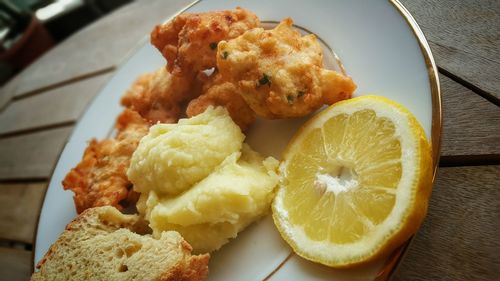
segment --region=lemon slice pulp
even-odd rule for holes
[[[307,259],[334,267],[347,267],[367,262],[387,254],[409,238],[418,228],[426,213],[432,178],[431,149],[424,132],[414,116],[400,105],[385,98],[374,96],[365,96],[337,103],[314,117],[301,128],[289,144],[285,151],[280,169],[282,181],[273,203],[273,219],[282,236],[298,254]]]

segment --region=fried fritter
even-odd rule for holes
[[[110,138],[99,141],[92,139],[85,151],[80,163],[68,173],[62,183],[65,190],[71,190],[75,193],[74,200],[77,212],[80,213],[89,208],[108,205],[121,209],[130,204],[134,204],[137,199],[137,194],[131,189],[132,185],[128,179],[126,173],[130,163],[130,159],[140,140],[148,131],[149,125],[147,121],[141,117],[138,113],[126,108],[119,116],[117,120],[116,127],[118,131],[116,138]]]
[[[350,77],[323,68],[323,55],[321,47],[314,35],[301,36],[299,32],[292,28],[293,21],[289,18],[282,21],[275,29],[267,30],[260,28],[255,28],[232,40],[219,42],[217,56],[217,66],[222,76],[235,85],[249,106],[260,116],[272,119],[297,117],[306,115],[316,110],[324,104],[329,104],[350,97],[356,86]]]
[[[151,34],[151,42],[162,54],[167,59],[168,63],[167,67],[170,72],[175,73],[191,73],[205,70],[216,66],[216,62],[215,58],[217,43],[222,40],[226,40],[234,38],[255,27],[259,26],[260,22],[257,16],[249,11],[238,7],[234,10],[230,10],[199,13],[190,13],[180,14],[171,21],[165,24],[156,26]]]
[[[194,75],[186,76],[170,74],[163,66],[161,68],[151,73],[141,75],[133,84],[121,100],[121,104],[128,108],[138,112],[142,117],[146,119],[152,124],[159,122],[164,123],[176,123],[181,114],[181,104],[190,100],[199,94],[201,87],[194,77]]]
[[[242,98],[234,84],[224,81],[221,75],[213,73],[210,79],[203,87],[203,94],[190,102],[186,110],[187,117],[191,117],[202,113],[210,106],[222,106],[226,108],[234,122],[239,126],[242,131],[245,131],[255,120],[255,114],[246,103],[244,99]]]

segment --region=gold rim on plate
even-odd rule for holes
[[[440,154],[441,137],[442,127],[442,111],[441,96],[438,72],[430,47],[424,35],[417,22],[406,8],[397,0],[388,0],[397,10],[405,20],[411,29],[419,44],[427,69],[431,91],[432,105],[432,117],[431,136],[433,159],[433,169],[432,184],[434,184],[436,174],[439,162]],[[380,281],[387,280],[393,275],[407,251],[416,234],[414,234],[411,238],[391,254],[382,268],[377,275],[375,281]]]
[[[421,29],[409,11],[397,0],[388,0],[396,9],[406,21],[418,42],[420,48],[426,65],[431,90],[432,106],[432,118],[431,137],[433,156],[433,172],[432,185],[434,183],[440,156],[441,135],[442,129],[442,108],[440,87],[437,67],[434,60],[430,47]],[[387,259],[382,268],[378,273],[374,281],[379,281],[388,280],[393,274],[399,265],[415,236],[415,235],[404,244],[395,250]],[[144,45],[149,40],[149,36],[145,36],[136,46],[129,51],[115,69],[118,69],[130,59],[136,51]],[[287,263],[294,254],[293,250],[284,260],[262,280],[265,281],[269,279]],[[41,212],[40,210],[37,220],[35,231],[32,258],[32,271],[34,271],[36,243],[36,240]],[[189,9],[203,0],[196,0],[186,6],[168,18],[165,22],[172,20],[173,18]],[[48,187],[47,188],[44,195],[43,201],[44,203]],[[51,179],[55,169],[55,165],[50,177]],[[334,52],[331,50],[335,55],[338,62],[340,61]],[[112,130],[107,134],[111,134]]]

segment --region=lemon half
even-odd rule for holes
[[[431,148],[422,128],[414,116],[406,109],[389,99],[377,96],[364,96],[336,103],[309,120],[296,134],[286,148],[280,168],[281,183],[272,206],[274,221],[282,236],[299,256],[333,267],[349,267],[368,262],[389,253],[415,233],[426,214],[432,179],[432,167]]]

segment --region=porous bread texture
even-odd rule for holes
[[[204,280],[208,272],[209,254],[195,256],[191,255],[191,246],[175,231],[164,232],[159,239],[155,239],[148,235],[141,235],[131,231],[141,231],[144,227],[138,216],[134,215],[124,215],[114,207],[106,206],[88,209],[67,225],[66,229],[59,238],[52,246],[37,266],[38,272],[34,272],[30,280],[130,280]]]

